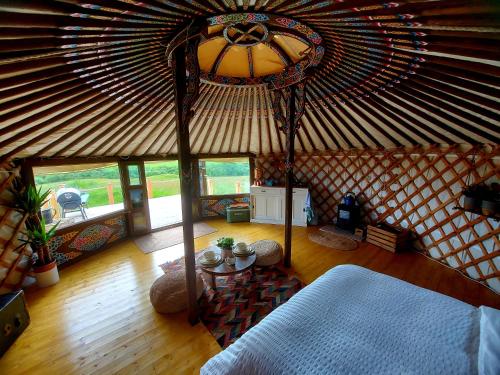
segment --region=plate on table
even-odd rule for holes
[[[217,255],[212,259],[208,259],[203,256],[201,257],[199,261],[202,266],[207,267],[214,267],[220,264],[222,260],[222,259],[221,255]]]
[[[245,251],[243,251],[233,250],[233,254],[238,257],[246,257],[252,255],[256,251],[249,249]]]

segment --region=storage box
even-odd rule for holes
[[[375,226],[369,225],[367,231],[367,242],[375,245],[392,252],[395,252],[402,249],[406,245],[409,235],[409,231],[405,229],[400,229],[390,226],[386,224],[382,223]]]
[[[18,291],[16,292],[8,293],[1,296],[0,297],[0,358],[28,326],[30,322],[30,318],[27,310],[23,291]]]
[[[226,215],[227,221],[228,223],[245,222],[249,222],[250,220],[250,209],[248,205],[246,207],[242,206],[230,206],[226,208]]]

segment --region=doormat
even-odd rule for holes
[[[350,251],[354,250],[358,247],[358,243],[354,240],[346,237],[331,233],[325,232],[320,230],[319,232],[309,233],[308,239],[312,241],[323,246],[343,251]]]
[[[226,348],[233,343],[246,332],[258,323],[276,308],[287,301],[305,285],[296,276],[291,276],[277,268],[264,268],[256,267],[254,273],[250,270],[243,273],[224,277],[216,277],[217,293],[210,288],[206,288],[199,301],[200,309],[200,316],[203,323],[217,341],[222,348]]]
[[[176,227],[156,232],[139,237],[134,240],[138,247],[146,254],[173,246],[177,244],[183,243],[183,226],[178,226]],[[204,223],[196,223],[193,225],[194,233],[194,238],[196,238],[216,232],[216,229]]]
[[[334,225],[327,225],[320,228],[320,231],[332,234],[351,239],[357,241],[361,241],[362,239],[351,232],[347,230],[344,230],[339,228]]]

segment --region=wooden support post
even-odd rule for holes
[[[208,178],[206,179],[207,185],[207,195],[213,195],[214,190],[214,186],[213,185],[214,181],[212,179]]]
[[[275,120],[282,123],[281,129],[286,135],[286,149],[285,172],[285,227],[284,266],[291,267],[292,222],[293,210],[293,185],[294,177],[293,173],[294,161],[294,151],[295,135],[300,126],[299,122],[305,110],[306,84],[305,78],[292,85],[276,90],[272,102]],[[285,103],[285,110],[283,111],[281,104],[284,99]]]
[[[113,185],[112,183],[108,183],[107,188],[108,202],[111,206],[112,205],[116,202],[114,202]]]
[[[285,173],[285,235],[284,258],[284,263],[285,267],[291,267],[291,256],[292,234],[292,221],[293,199],[293,181],[294,177],[293,173],[294,157],[294,149],[295,133],[296,129],[295,124],[296,121],[295,116],[295,105],[296,93],[295,86],[291,86],[287,103],[286,124],[286,150]]]
[[[55,190],[51,189],[51,192],[49,196],[49,206],[54,210],[53,215],[54,218],[60,218],[60,211],[58,203],[57,204],[56,194]]]
[[[152,199],[153,197],[153,187],[152,180],[149,178],[146,179],[147,185],[147,191],[148,199]]]
[[[192,178],[189,127],[189,123],[191,116],[191,108],[198,94],[197,89],[199,85],[199,73],[197,78],[192,64],[198,65],[197,56],[197,50],[198,40],[190,40],[187,44],[177,47],[174,51],[173,75],[175,92],[175,98],[177,149],[179,168],[183,231],[184,248],[188,305],[188,319],[191,324],[196,324],[199,318],[197,301],[194,236],[193,229],[192,194],[191,188]],[[186,54],[190,66],[186,67]],[[191,76],[187,76],[186,69],[187,67]]]

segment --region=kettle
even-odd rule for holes
[[[351,192],[347,192],[343,197],[342,200],[342,204],[344,204],[346,206],[354,206],[356,202],[356,197],[355,193]]]

